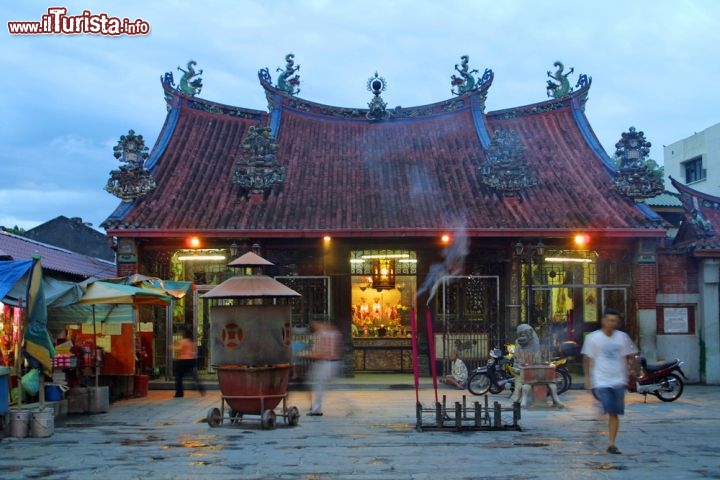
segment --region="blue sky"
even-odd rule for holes
[[[2,125],[0,132],[0,225],[29,228],[59,215],[82,217],[97,227],[120,202],[103,190],[110,170],[118,166],[111,149],[130,127],[153,145],[167,113],[159,80],[164,71],[174,71],[192,57],[204,71],[202,98],[261,110],[267,106],[257,78],[258,68],[283,66],[285,54],[292,51],[301,67],[301,97],[327,104],[364,107],[369,99],[364,82],[376,70],[389,81],[384,98],[391,107],[430,103],[450,97],[449,77],[462,54],[470,55],[472,68],[492,68],[496,76],[486,104],[490,111],[546,100],[546,73],[558,59],[578,72],[594,77],[586,113],[605,149],[612,153],[622,131],[632,125],[644,131],[653,145],[651,156],[662,162],[662,147],[720,121],[718,46],[720,42],[720,1],[605,1],[563,2],[539,0],[409,1],[143,1],[101,2],[89,0],[45,3],[33,0],[0,3],[2,67],[0,78]],[[147,36],[105,37],[94,35],[13,36],[7,32],[6,21],[39,20],[49,6],[67,6],[69,14],[80,14],[83,10],[150,22],[151,32]]]

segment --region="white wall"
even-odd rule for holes
[[[720,196],[720,123],[664,147],[664,161],[666,184],[668,190],[674,191],[666,177],[671,176],[682,183],[686,183],[684,169],[681,163],[698,156],[703,156],[703,166],[707,171],[706,179],[687,184],[693,188],[712,195]]]

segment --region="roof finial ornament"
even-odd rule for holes
[[[278,147],[273,138],[271,128],[260,125],[249,127],[241,145],[243,152],[243,157],[236,165],[233,182],[239,184],[243,195],[255,199],[267,198],[274,185],[283,183],[285,178],[285,168],[279,164],[275,154]]]
[[[482,183],[500,192],[505,196],[516,196],[523,190],[536,185],[538,182],[534,171],[529,167],[524,153],[526,149],[515,130],[501,128],[495,131],[492,138],[486,154],[486,160],[479,168],[480,179]]]
[[[451,77],[451,84],[454,88],[450,90],[452,94],[459,96],[474,90],[478,90],[485,86],[488,82],[492,80],[493,74],[492,70],[486,68],[479,80],[473,75],[479,73],[478,69],[469,70],[469,56],[464,54],[461,58],[461,63],[455,65],[455,69],[460,75],[459,77],[453,74]]]
[[[145,195],[154,189],[156,185],[152,176],[145,166],[145,161],[149,158],[148,148],[145,144],[142,135],[136,135],[132,128],[127,135],[122,135],[117,144],[113,149],[115,158],[124,163],[116,170],[110,171],[110,178],[105,187],[106,191],[118,197],[124,202],[130,202]]]
[[[294,66],[294,54],[290,53],[285,56],[286,64],[285,69],[278,67],[275,72],[281,72],[278,78],[276,88],[285,92],[291,95],[296,95],[300,93],[299,84],[300,86],[300,77],[295,73],[300,70],[300,65]]]
[[[547,70],[547,76],[553,80],[548,80],[546,88],[548,97],[558,99],[570,94],[573,90],[568,79],[569,75],[574,72],[574,68],[572,66],[567,73],[564,73],[564,64],[560,61],[555,61],[552,65],[558,68],[555,73]]]
[[[378,72],[376,71],[373,77],[370,77],[367,82],[367,90],[372,92],[374,96],[368,104],[369,110],[366,115],[366,119],[375,121],[388,119],[390,117],[390,113],[386,110],[387,106],[386,102],[384,102],[381,96],[381,93],[386,90],[387,83],[384,77],[379,76]]]
[[[187,71],[178,66],[179,71],[184,72],[179,82],[178,89],[188,96],[196,96],[201,92],[202,86],[202,79],[199,77],[203,72],[202,68],[197,71],[193,68],[198,64],[193,59],[187,62]]]
[[[623,132],[620,139],[616,144],[615,158],[620,167],[613,181],[613,187],[620,193],[636,200],[655,197],[664,191],[663,178],[663,172],[659,169],[653,169],[651,165],[656,165],[654,161],[649,158],[651,143],[647,141],[642,131],[636,131],[635,127],[631,126],[628,132]]]

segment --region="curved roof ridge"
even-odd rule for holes
[[[513,118],[521,116],[545,113],[551,111],[573,106],[576,102],[583,108],[586,101],[588,93],[592,82],[588,80],[582,87],[560,98],[553,98],[539,102],[496,110],[487,112],[486,116],[496,118]]]
[[[166,76],[161,78],[161,83],[166,95],[166,100],[171,103],[170,97],[180,99],[184,105],[188,107],[213,113],[235,116],[243,118],[255,118],[260,120],[268,113],[264,111],[235,106],[187,95],[173,86],[171,79]]]
[[[273,86],[267,69],[261,69],[258,73],[259,80],[267,95],[272,108],[285,108],[309,115],[320,117],[333,118],[344,120],[355,120],[368,121],[366,115],[370,109],[365,107],[361,108],[336,106],[299,98],[291,95]],[[432,103],[408,107],[397,106],[386,110],[392,115],[385,121],[410,120],[450,114],[456,111],[469,109],[472,103],[480,102],[484,111],[485,98],[494,78],[494,73],[490,70],[488,79],[478,88],[462,95]]]
[[[720,203],[720,197],[697,190],[682,183],[675,179],[671,176],[669,176],[671,183],[681,194],[684,193],[688,195],[693,196],[716,203]]]

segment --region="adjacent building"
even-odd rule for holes
[[[88,256],[105,260],[114,263],[115,254],[108,241],[107,236],[91,227],[93,226],[85,222],[79,217],[58,216],[23,233],[23,236],[40,242],[58,247]]]
[[[664,147],[664,163],[665,173],[683,185],[687,185],[696,190],[715,196],[720,196],[720,122],[692,135]]]

